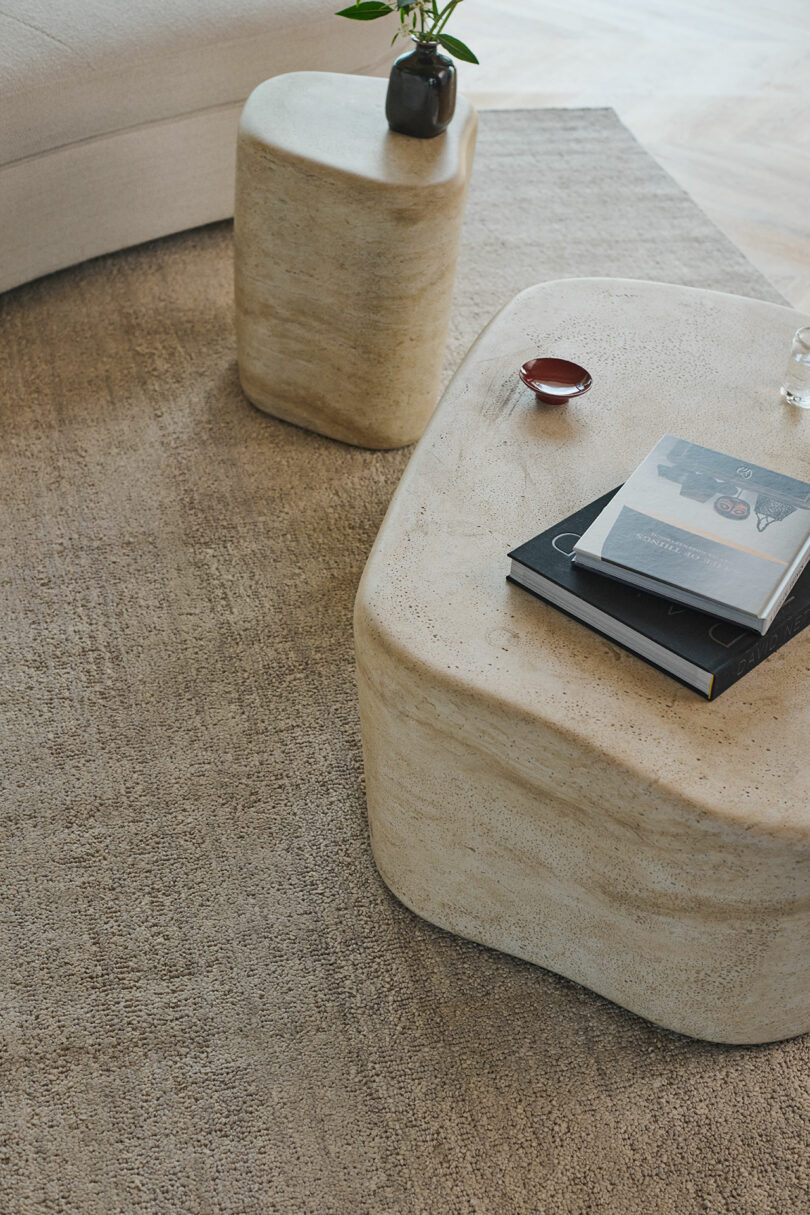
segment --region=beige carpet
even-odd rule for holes
[[[353,594],[368,550],[408,453],[372,454],[334,444],[261,415],[241,398],[234,369],[229,225],[220,225],[86,265],[18,290],[0,302],[3,421],[0,481],[2,613],[2,839],[0,1211],[5,1215],[71,1214],[556,1215],[782,1215],[806,1211],[810,1171],[810,1042],[800,1039],[766,1048],[723,1049],[672,1036],[550,973],[440,933],[396,904],[376,875],[367,844],[350,629]],[[534,280],[587,273],[651,277],[779,298],[604,110],[484,114],[452,338],[452,362],[498,305]]]

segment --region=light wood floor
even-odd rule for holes
[[[479,106],[612,106],[635,136],[793,305],[810,313],[810,0],[465,0],[455,15],[451,30],[470,44],[482,62],[480,68],[461,66],[461,87]]]

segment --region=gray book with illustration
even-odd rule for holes
[[[750,628],[764,635],[810,556],[810,484],[666,434],[575,544],[573,561],[580,566]]]

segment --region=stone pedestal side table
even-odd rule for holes
[[[256,88],[245,105],[239,130],[235,214],[235,280],[238,359],[242,387],[250,400],[262,410],[335,439],[371,448],[394,448],[419,438],[436,404],[453,287],[459,236],[477,129],[476,111],[462,98],[447,133],[429,141],[390,133],[384,116],[386,80],[325,73],[295,73],[270,79]]]
[[[656,284],[594,279],[543,284],[518,296],[483,333],[457,373],[403,476],[365,571],[356,603],[356,650],[369,817],[374,856],[385,881],[406,905],[446,929],[548,967],[667,1027],[701,1038],[737,1043],[765,1042],[810,1030],[810,628],[797,636],[712,703],[507,581],[507,551],[623,481],[659,438],[668,432],[806,480],[810,416],[779,401],[779,387],[791,335],[806,319],[789,308],[707,291]],[[592,371],[592,391],[564,406],[539,405],[517,377],[519,365],[540,353],[571,359]]]

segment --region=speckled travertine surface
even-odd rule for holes
[[[547,283],[520,294],[486,329],[453,380],[401,482],[364,573],[356,604],[355,629],[370,827],[375,859],[388,885],[408,906],[442,927],[556,970],[658,1023],[697,1037],[736,1043],[774,1041],[810,1029],[810,818],[807,753],[810,736],[810,632],[800,635],[712,703],[505,581],[508,550],[622,481],[666,431],[805,479],[809,478],[810,416],[781,404],[778,389],[791,333],[805,318],[788,308],[713,292],[629,280],[581,279]],[[595,377],[591,392],[565,406],[541,406],[516,377],[519,364],[535,354],[555,354],[585,364]]]
[[[447,133],[425,141],[389,132],[384,113],[386,80],[311,72],[276,77],[257,87],[245,105],[238,138],[235,225],[235,278],[238,358],[242,387],[251,401],[265,411],[338,440],[373,448],[395,448],[421,436],[438,398],[462,218],[477,129],[475,109],[462,98]]]

